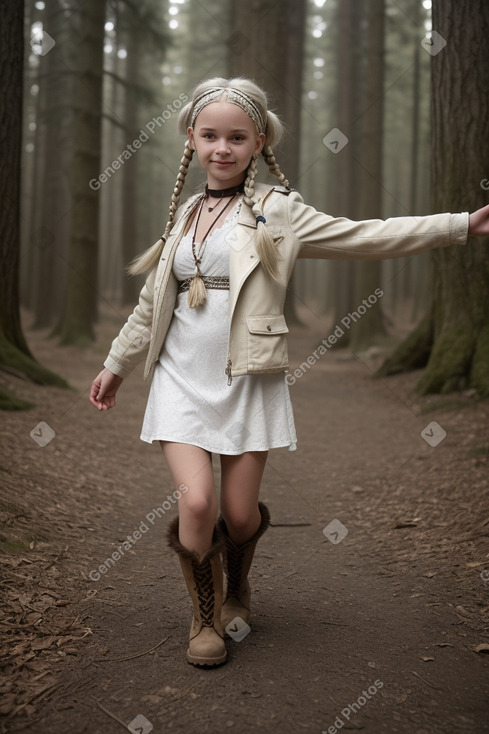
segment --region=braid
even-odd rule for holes
[[[278,254],[275,242],[262,217],[258,219],[256,224],[257,228],[256,247],[262,267],[269,276],[276,279],[277,261]],[[253,198],[255,194],[254,183],[257,172],[257,159],[254,155],[247,170],[247,175],[244,186],[244,203],[251,207],[255,213],[256,203]],[[277,176],[281,175],[283,181],[285,178],[276,164]],[[273,162],[275,160],[272,153]]]
[[[172,193],[171,202],[169,210],[169,216],[162,239],[166,240],[172,228],[176,211],[178,206],[185,180],[194,151],[190,147],[189,141],[187,140],[182,158],[180,164],[179,171],[173,192]]]
[[[268,166],[271,173],[277,177],[282,185],[288,187],[289,183],[276,161],[274,154],[270,146],[267,146],[263,149],[262,154]]]
[[[158,242],[133,261],[129,266],[128,270],[131,275],[137,275],[150,270],[156,266],[159,260],[163,248],[173,226],[175,214],[177,210],[185,180],[194,151],[190,147],[189,141],[187,140],[182,158],[180,164],[179,171],[171,199],[168,218],[164,232]]]
[[[248,206],[253,207],[254,203],[253,199],[254,193],[254,180],[256,176],[257,172],[257,160],[256,156],[253,156],[247,171],[247,177],[244,184],[244,201]]]

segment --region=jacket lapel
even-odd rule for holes
[[[229,309],[232,315],[241,288],[247,278],[259,263],[259,258],[255,247],[256,225],[256,217],[252,210],[249,206],[243,204],[240,210],[237,225],[231,232],[227,238],[229,245],[230,291]]]

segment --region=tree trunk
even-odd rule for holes
[[[292,187],[299,179],[299,168],[301,121],[302,74],[304,47],[304,36],[306,12],[306,3],[294,1],[289,4],[287,15],[287,46],[286,65],[287,87],[290,93],[285,99],[285,116],[289,137],[282,155],[284,169]],[[284,316],[289,324],[302,324],[296,312],[296,294],[297,274],[295,270],[289,282],[287,294],[284,306]],[[290,145],[293,139],[295,145]]]
[[[138,181],[139,155],[135,155],[125,162],[122,173],[122,259],[124,263],[130,263],[137,253],[138,215]],[[140,83],[139,64],[142,38],[140,32],[129,31],[126,36],[127,59],[126,67],[125,110],[124,116],[125,128],[127,140],[131,141],[137,138],[139,131],[138,123],[139,119]],[[127,305],[136,302],[140,288],[139,280],[126,276],[122,279],[122,304]]]
[[[358,133],[354,128],[359,107],[358,100],[360,69],[360,51],[359,47],[361,38],[360,24],[362,11],[353,0],[342,0],[338,7],[338,37],[337,64],[338,70],[336,100],[337,122],[335,126],[348,138],[348,142],[343,148],[331,155],[329,163],[335,182],[332,210],[335,216],[356,217],[356,198],[358,182],[355,173],[355,157]],[[354,301],[354,263],[347,261],[331,262],[330,271],[330,287],[333,294],[334,311],[332,323],[336,324],[358,305]],[[350,332],[347,331],[336,346],[347,347],[350,341]]]
[[[24,31],[24,5],[14,0],[7,0],[2,6],[3,18],[0,34],[0,61],[1,97],[9,102],[0,106],[0,128],[2,132],[3,154],[0,160],[0,199],[2,203],[0,223],[0,239],[2,246],[0,253],[0,367],[4,370],[22,374],[39,383],[67,386],[63,380],[38,364],[29,351],[22,331],[19,306],[20,197],[21,184],[22,114]],[[7,391],[1,389],[0,404],[3,409],[31,407],[28,403],[18,400]]]
[[[290,0],[280,3],[275,0],[251,0],[247,3],[233,0],[232,25],[234,42],[229,44],[229,73],[232,77],[242,75],[253,79],[269,93],[271,109],[279,114],[286,125],[287,130],[285,144],[276,158],[291,186],[299,179],[299,153],[303,47],[306,10],[305,0]],[[294,275],[289,284],[284,312],[288,323],[299,323],[295,306]]]
[[[419,190],[418,171],[419,139],[420,123],[420,55],[423,50],[420,43],[416,43],[413,56],[413,97],[412,122],[411,166],[410,195],[410,211],[415,212],[417,209]],[[420,24],[421,5],[418,0],[415,0],[411,9],[415,26],[419,28]]]
[[[368,26],[365,110],[362,121],[360,161],[362,167],[359,200],[358,218],[365,219],[380,217],[382,209],[382,184],[384,96],[384,50],[385,0],[369,0],[367,20]],[[355,352],[371,346],[374,342],[387,336],[384,326],[381,301],[377,301],[360,319],[353,323],[350,332],[350,346]],[[379,261],[360,262],[355,264],[355,302],[358,306],[382,284],[382,265]]]
[[[469,7],[454,0],[433,0],[433,27],[446,42],[446,47],[432,46],[432,202],[434,211],[474,210],[485,204],[488,197],[480,183],[487,179],[487,162],[489,158],[489,137],[486,132],[489,115],[489,49],[486,41],[489,36],[489,7],[484,0],[474,0]],[[434,268],[433,340],[426,368],[416,387],[421,394],[452,391],[472,387],[482,396],[489,396],[489,254],[488,241],[469,241],[468,246],[438,250],[432,256]],[[383,374],[390,374],[390,367],[397,358],[401,345],[381,369]],[[409,360],[405,357],[404,368],[409,370]],[[414,350],[419,351],[418,342],[414,340]]]
[[[83,0],[80,5],[80,27],[79,60],[77,66],[78,83],[75,98],[78,102],[74,135],[74,153],[72,187],[72,199],[73,203],[67,303],[61,327],[61,345],[71,344],[86,345],[94,340],[93,326],[96,319],[98,286],[99,191],[91,189],[89,182],[93,179],[97,179],[101,171],[101,111],[105,4],[99,0]]]
[[[71,141],[74,118],[72,109],[73,95],[73,76],[66,73],[66,67],[72,60],[72,34],[63,12],[56,0],[47,0],[44,21],[47,32],[56,40],[56,45],[46,56],[40,57],[40,104],[36,138],[40,147],[34,151],[38,164],[36,187],[38,194],[34,200],[30,244],[33,250],[30,260],[30,266],[33,271],[31,294],[31,305],[35,313],[35,329],[59,324],[59,318],[65,298],[68,273],[68,246],[70,234],[70,217],[66,216],[71,207],[70,196],[70,176],[73,151]]]

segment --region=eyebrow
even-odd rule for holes
[[[246,133],[250,132],[245,129],[233,129],[235,130],[231,130],[228,132],[235,133]],[[215,132],[216,130],[215,128],[207,127],[204,127],[200,128],[200,131],[211,132]]]

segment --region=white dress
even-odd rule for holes
[[[259,451],[288,446],[290,451],[296,449],[296,436],[292,407],[284,373],[245,375],[234,377],[230,386],[225,371],[227,360],[229,328],[229,290],[207,289],[207,302],[203,306],[192,309],[188,306],[188,291],[179,294],[173,316],[152,381],[140,439],[149,443],[160,440],[191,444],[215,453],[237,455],[247,451]],[[226,238],[236,223],[240,206],[208,237],[202,255],[201,272],[208,276],[229,276],[229,245]],[[196,269],[191,247],[192,235],[191,231],[182,238],[175,255],[173,271],[179,281],[194,276]]]

